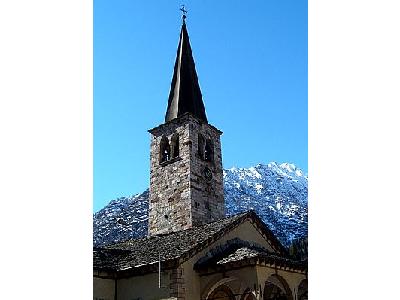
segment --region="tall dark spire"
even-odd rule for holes
[[[207,123],[207,119],[201,93],[195,68],[195,64],[193,58],[185,21],[186,16],[184,11],[183,17],[183,21],[180,35],[180,39],[177,51],[177,55],[175,63],[174,70],[168,102],[167,113],[166,111],[165,122],[175,119],[188,112]]]

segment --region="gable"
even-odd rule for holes
[[[201,250],[196,253],[187,260],[182,263],[182,267],[184,270],[185,278],[187,278],[187,289],[200,292],[200,287],[197,280],[194,280],[198,274],[198,267],[202,268],[202,266],[214,263],[224,257],[227,253],[231,253],[232,248],[237,249],[236,245],[251,244],[259,248],[264,248],[268,252],[277,256],[280,255],[285,254],[285,250],[281,244],[276,239],[265,225],[252,213],[248,213],[236,226],[227,230],[224,230],[223,234],[214,240]],[[272,239],[268,238],[271,234]],[[196,269],[196,273],[192,271]]]
[[[264,231],[269,229],[261,228],[257,225],[256,219],[251,218],[247,218],[240,223],[235,227],[225,233],[184,262],[184,266],[190,269],[198,262],[208,257],[213,256],[216,252],[223,251],[230,244],[237,242],[251,244],[265,249],[272,254],[280,255],[285,254],[282,250],[277,248],[280,244],[276,245],[276,241],[270,239]]]
[[[217,257],[219,252],[224,252],[233,244],[245,244],[252,245],[258,248],[264,248],[268,253],[279,255],[283,253],[277,249],[276,241],[271,241],[253,221],[253,219],[245,219],[245,220],[229,231],[225,232],[224,234],[194,255],[187,260],[184,264],[186,266],[190,269],[196,264],[206,260],[216,255]]]
[[[248,219],[242,223],[222,237],[220,241],[216,241],[216,243],[221,242],[226,242],[233,239],[238,238],[241,240],[246,241],[250,243],[256,244],[263,247],[269,251],[273,253],[279,254],[281,252],[274,246],[274,241],[272,241],[264,234],[262,232],[257,226]]]

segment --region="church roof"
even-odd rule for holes
[[[194,61],[185,22],[183,21],[174,69],[174,70],[168,102],[167,111],[165,117],[165,123],[179,117],[185,113],[190,113],[192,114],[201,120],[207,122],[207,118],[205,112],[205,108],[202,100],[202,96],[195,67]]]
[[[304,271],[307,269],[307,261],[299,261],[286,256],[277,254],[260,247],[238,239],[235,240],[231,240],[222,251],[214,251],[214,253],[210,253],[197,262],[194,267],[197,271],[206,273],[212,270],[226,270],[232,268],[257,264],[261,265],[272,264],[278,267],[289,268]]]
[[[173,265],[186,260],[205,248],[228,232],[235,228],[246,220],[250,220],[270,242],[273,249],[280,255],[287,256],[287,251],[272,233],[253,211],[243,213],[203,225],[163,235],[156,235],[139,239],[133,239],[99,248],[94,248],[94,270],[100,270],[120,272],[128,271],[131,273],[156,271],[158,266],[158,261],[164,262],[163,266]]]

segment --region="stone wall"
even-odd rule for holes
[[[223,180],[220,136],[221,132],[212,126],[203,122],[189,114],[161,125],[151,130],[150,169],[149,221],[149,234],[157,234],[186,229],[201,224],[210,222],[225,216],[225,208],[223,194]],[[199,133],[207,141],[211,141],[213,150],[210,161],[206,161],[199,151]],[[170,153],[166,161],[162,161],[162,139],[167,139],[170,145]],[[179,157],[172,157],[173,148],[172,143],[174,134],[179,136]]]
[[[170,274],[170,296],[175,298],[179,300],[181,300],[185,299],[185,287],[184,274],[184,270],[182,266],[181,266],[176,269],[172,270]]]
[[[220,136],[220,132],[210,125],[202,123],[195,123],[190,133],[190,138],[192,142],[192,158],[190,161],[190,168],[191,198],[193,226],[211,222],[219,219],[225,217],[225,207],[223,189],[223,174]],[[212,159],[209,161],[204,160],[199,153],[199,141],[198,136],[200,133],[204,139],[212,141],[213,147]],[[212,176],[207,178],[206,172],[206,168],[211,171]]]

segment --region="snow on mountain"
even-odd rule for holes
[[[307,236],[308,212],[307,208],[308,188],[308,179],[301,170],[294,165],[285,163],[279,165],[273,162],[266,165],[258,164],[257,166],[248,168],[232,168],[224,171],[224,192],[225,194],[227,215],[231,215],[252,209],[256,212],[267,225],[277,236],[284,245],[288,246],[295,239]]]
[[[148,212],[148,201],[149,191],[147,190],[141,194],[134,195],[129,197],[124,197],[113,200],[101,210],[94,214],[93,223],[93,241],[95,246],[103,245],[128,239],[142,237],[147,234]]]
[[[231,215],[252,209],[255,211],[286,247],[294,240],[307,236],[308,218],[307,200],[308,196],[308,177],[293,164],[285,163],[279,164],[272,162],[266,165],[261,164],[248,168],[232,168],[224,170],[224,190],[227,215]],[[94,244],[98,246],[133,238],[144,237],[147,233],[148,211],[148,189],[144,192],[130,197],[124,197],[113,200],[101,210],[93,215],[93,238]]]

